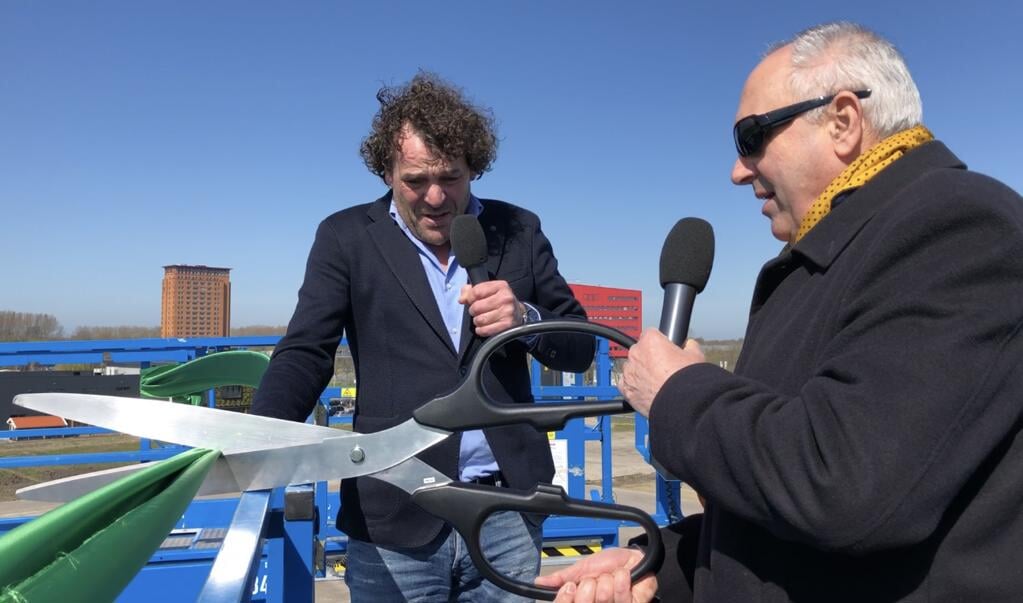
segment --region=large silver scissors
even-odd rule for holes
[[[553,600],[556,591],[503,576],[490,565],[479,546],[482,526],[490,515],[501,510],[632,521],[644,528],[649,540],[643,560],[630,572],[634,580],[658,568],[664,556],[658,525],[644,511],[628,506],[572,499],[559,486],[540,484],[530,491],[457,482],[414,456],[459,431],[527,422],[539,430],[561,429],[569,419],[633,412],[624,399],[574,403],[502,404],[494,402],[483,388],[482,375],[488,359],[498,348],[515,339],[550,332],[581,332],[605,338],[628,348],[636,341],[615,329],[584,321],[554,320],[515,327],[491,338],[481,346],[458,389],[418,407],[410,420],[376,433],[351,433],[326,427],[158,400],[82,394],[48,393],[17,395],[13,403],[24,407],[128,434],[188,446],[221,450],[221,455],[207,476],[198,494],[220,494],[363,476],[383,480],[407,491],[418,506],[449,523],[467,542],[471,558],[484,576],[508,592],[538,599]],[[71,500],[145,466],[136,465],[60,479],[18,490],[18,497],[61,502]]]

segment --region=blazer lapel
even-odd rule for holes
[[[418,250],[391,217],[388,210],[391,202],[391,191],[371,206],[367,213],[371,221],[368,232],[386,264],[429,326],[453,354],[455,353],[435,299],[424,272]]]

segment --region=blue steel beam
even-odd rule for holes
[[[126,357],[130,354],[139,361],[156,359],[142,352],[156,354],[177,351],[191,351],[189,359],[207,352],[239,348],[262,347],[272,347],[279,341],[280,335],[232,337],[164,338],[97,340],[78,340],[15,342],[0,343],[0,366],[16,366],[34,362],[48,365],[57,364],[102,363],[104,353],[117,354]]]
[[[148,350],[144,350],[125,352],[109,352],[111,361],[116,363],[149,362],[177,362],[181,363],[189,361],[195,358],[195,350],[185,349],[180,350],[166,350],[160,351]]]
[[[182,452],[185,448],[179,447],[169,447],[165,448],[134,451],[79,454],[66,454],[35,456],[0,457],[0,469],[8,469],[20,467],[53,466],[62,465],[114,463],[126,463],[157,460],[163,460]]]
[[[97,364],[103,362],[103,353],[65,353],[49,352],[44,354],[34,353],[20,353],[0,354],[0,366],[18,366],[34,363],[50,365],[57,364]]]
[[[104,428],[88,426],[89,427],[70,427],[48,428],[41,428],[0,431],[0,440],[8,439],[13,440],[58,437],[68,437],[82,435],[91,435],[116,433]]]
[[[71,340],[8,342],[0,342],[0,355],[20,353],[30,353],[99,351],[186,349],[242,347],[262,347],[275,345],[281,337],[276,335],[264,336],[230,337],[166,338],[117,339],[107,340]]]
[[[261,556],[262,540],[266,531],[271,495],[271,490],[245,492],[241,496],[229,529],[210,571],[209,577],[197,600],[206,603],[233,603],[247,599],[250,594],[250,586],[256,575]]]
[[[541,402],[547,400],[560,402],[567,398],[578,398],[580,395],[581,386],[570,385],[568,386],[533,386],[534,397]],[[587,398],[604,399],[622,398],[618,388],[610,386],[585,386],[585,394]]]
[[[268,603],[311,603],[314,599],[314,513],[303,514],[299,511],[299,517],[285,519],[288,514],[286,498],[291,493],[307,493],[303,500],[313,502],[316,496],[308,497],[312,492],[311,484],[274,489],[271,501],[273,509],[267,529],[267,540],[268,580],[257,585],[261,593],[265,584],[265,598]]]

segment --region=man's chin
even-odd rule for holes
[[[429,245],[436,246],[442,246],[448,243],[449,239],[449,232],[435,229],[418,229],[416,232],[417,237],[423,242]]]
[[[784,225],[778,225],[772,220],[771,227],[771,233],[774,238],[784,243],[790,243],[793,237],[791,229],[783,226]]]

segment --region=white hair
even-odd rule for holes
[[[862,102],[865,122],[882,138],[921,124],[923,119],[920,95],[902,56],[893,44],[871,31],[857,24],[846,22],[834,22],[816,26],[799,33],[790,40],[774,45],[768,53],[791,44],[792,48],[791,71],[789,78],[790,89],[799,100],[832,94],[845,90],[852,91],[867,89],[872,91],[870,97]],[[823,107],[807,113],[807,119],[816,120],[823,114]]]

